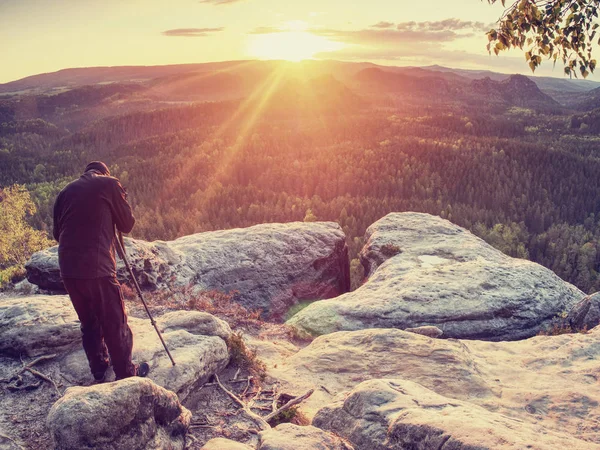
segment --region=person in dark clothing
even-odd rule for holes
[[[104,163],[97,161],[89,164],[79,179],[70,183],[59,193],[54,206],[54,237],[59,243],[59,263],[62,280],[80,320],[83,345],[94,379],[102,382],[109,365],[109,354],[117,380],[137,375],[146,376],[148,366],[144,363],[138,367],[132,363],[131,357],[133,342],[132,333],[128,325],[120,285],[116,277],[115,242],[115,229],[127,233],[132,230],[135,220],[124,190],[118,179],[110,176],[110,171]]]

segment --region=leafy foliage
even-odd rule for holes
[[[0,189],[0,287],[15,278],[24,275],[23,265],[33,253],[51,245],[46,233],[35,229],[27,223],[27,218],[33,215],[36,211],[35,205],[30,196],[29,192],[21,185]]]
[[[524,56],[533,72],[545,58],[554,62],[563,61],[565,74],[577,77],[580,73],[584,78],[594,71],[597,61],[591,57],[599,25],[596,21],[600,2],[596,0],[517,0],[508,7],[498,23],[498,27],[488,32],[488,49],[497,55],[502,51],[512,48],[527,49]],[[499,0],[487,0],[492,5]],[[507,0],[500,0],[504,7]]]

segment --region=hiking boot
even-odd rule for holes
[[[148,363],[144,362],[141,362],[136,368],[136,376],[141,377],[146,377],[150,371],[150,367]]]
[[[93,376],[96,383],[102,383],[105,381],[106,377],[106,370],[107,372],[106,368],[104,371],[98,372],[93,373]]]

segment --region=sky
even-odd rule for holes
[[[498,57],[488,55],[486,33],[503,12],[502,5],[489,5],[487,0],[353,0],[85,0],[0,0],[0,83],[11,81],[31,75],[75,67],[134,65],[157,65],[251,59],[285,59],[296,60],[308,58],[374,62],[379,64],[405,66],[409,65],[424,66],[435,64],[456,68],[485,69],[508,73],[531,73],[522,54],[515,52]],[[546,62],[535,74],[562,77],[562,67]]]

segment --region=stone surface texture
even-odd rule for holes
[[[238,442],[223,438],[214,438],[207,442],[200,450],[254,450],[254,448],[244,444]]]
[[[249,309],[261,309],[265,315],[281,320],[291,307],[299,302],[335,297],[349,290],[349,267],[347,247],[344,234],[338,224],[327,222],[306,223],[295,222],[283,224],[266,224],[245,228],[201,233],[183,237],[169,242],[162,241],[148,242],[125,238],[128,257],[138,280],[143,289],[153,289],[192,284],[202,289],[226,292],[237,292],[235,299]],[[26,266],[28,280],[43,289],[63,290],[59,274],[57,248],[54,247],[34,254]],[[118,277],[122,280],[129,278],[121,261],[118,261]]]
[[[563,281],[551,271],[536,263],[507,256],[464,229],[436,216],[420,213],[392,213],[381,219],[367,229],[365,246],[360,255],[368,277],[366,283],[354,291],[331,300],[314,302],[291,318],[288,323],[304,332],[319,335],[345,330],[349,331],[371,328],[395,328],[402,329],[426,326],[435,326],[442,330],[445,338],[492,340],[517,340],[534,336],[541,330],[549,326],[556,316],[568,311],[585,296],[579,289]]]
[[[270,430],[264,431],[260,433],[258,450],[353,450],[352,446],[348,445],[338,437],[330,433],[313,426],[300,426],[289,423],[284,423]]]
[[[314,418],[313,424],[323,429],[330,430],[351,441],[356,450],[398,450],[411,449],[418,450],[441,449],[480,450],[524,449],[553,450],[560,448],[583,450],[600,449],[600,446],[556,431],[549,431],[538,426],[488,410],[470,403],[444,397],[416,383],[399,379],[395,380],[373,380],[362,383],[352,390],[345,399],[336,402],[321,409]]]
[[[68,297],[64,296],[40,296],[19,297],[0,299],[0,354],[14,356],[36,356],[51,353],[79,342],[81,338],[80,326],[78,318]]]
[[[567,318],[567,322],[572,329],[577,331],[586,330],[590,330],[600,324],[600,293],[596,293],[586,297],[575,305],[568,314]]]
[[[63,397],[54,404],[48,415],[47,420],[56,448],[61,450],[100,449],[104,450],[183,449],[185,444],[184,438],[191,420],[191,413],[181,405],[175,394],[154,384],[151,380],[135,377],[116,382],[86,387],[73,387],[68,389]]]
[[[600,445],[600,368],[597,363],[600,356],[600,326],[586,334],[568,334],[557,336],[541,336],[514,342],[493,342],[431,338],[395,329],[375,329],[335,333],[317,338],[308,346],[277,364],[267,360],[268,373],[281,381],[283,391],[298,395],[315,388],[314,394],[300,405],[300,411],[311,419],[320,408],[354,388],[359,383],[373,379],[403,379],[417,383],[441,396],[471,404],[552,433],[567,434]]]

